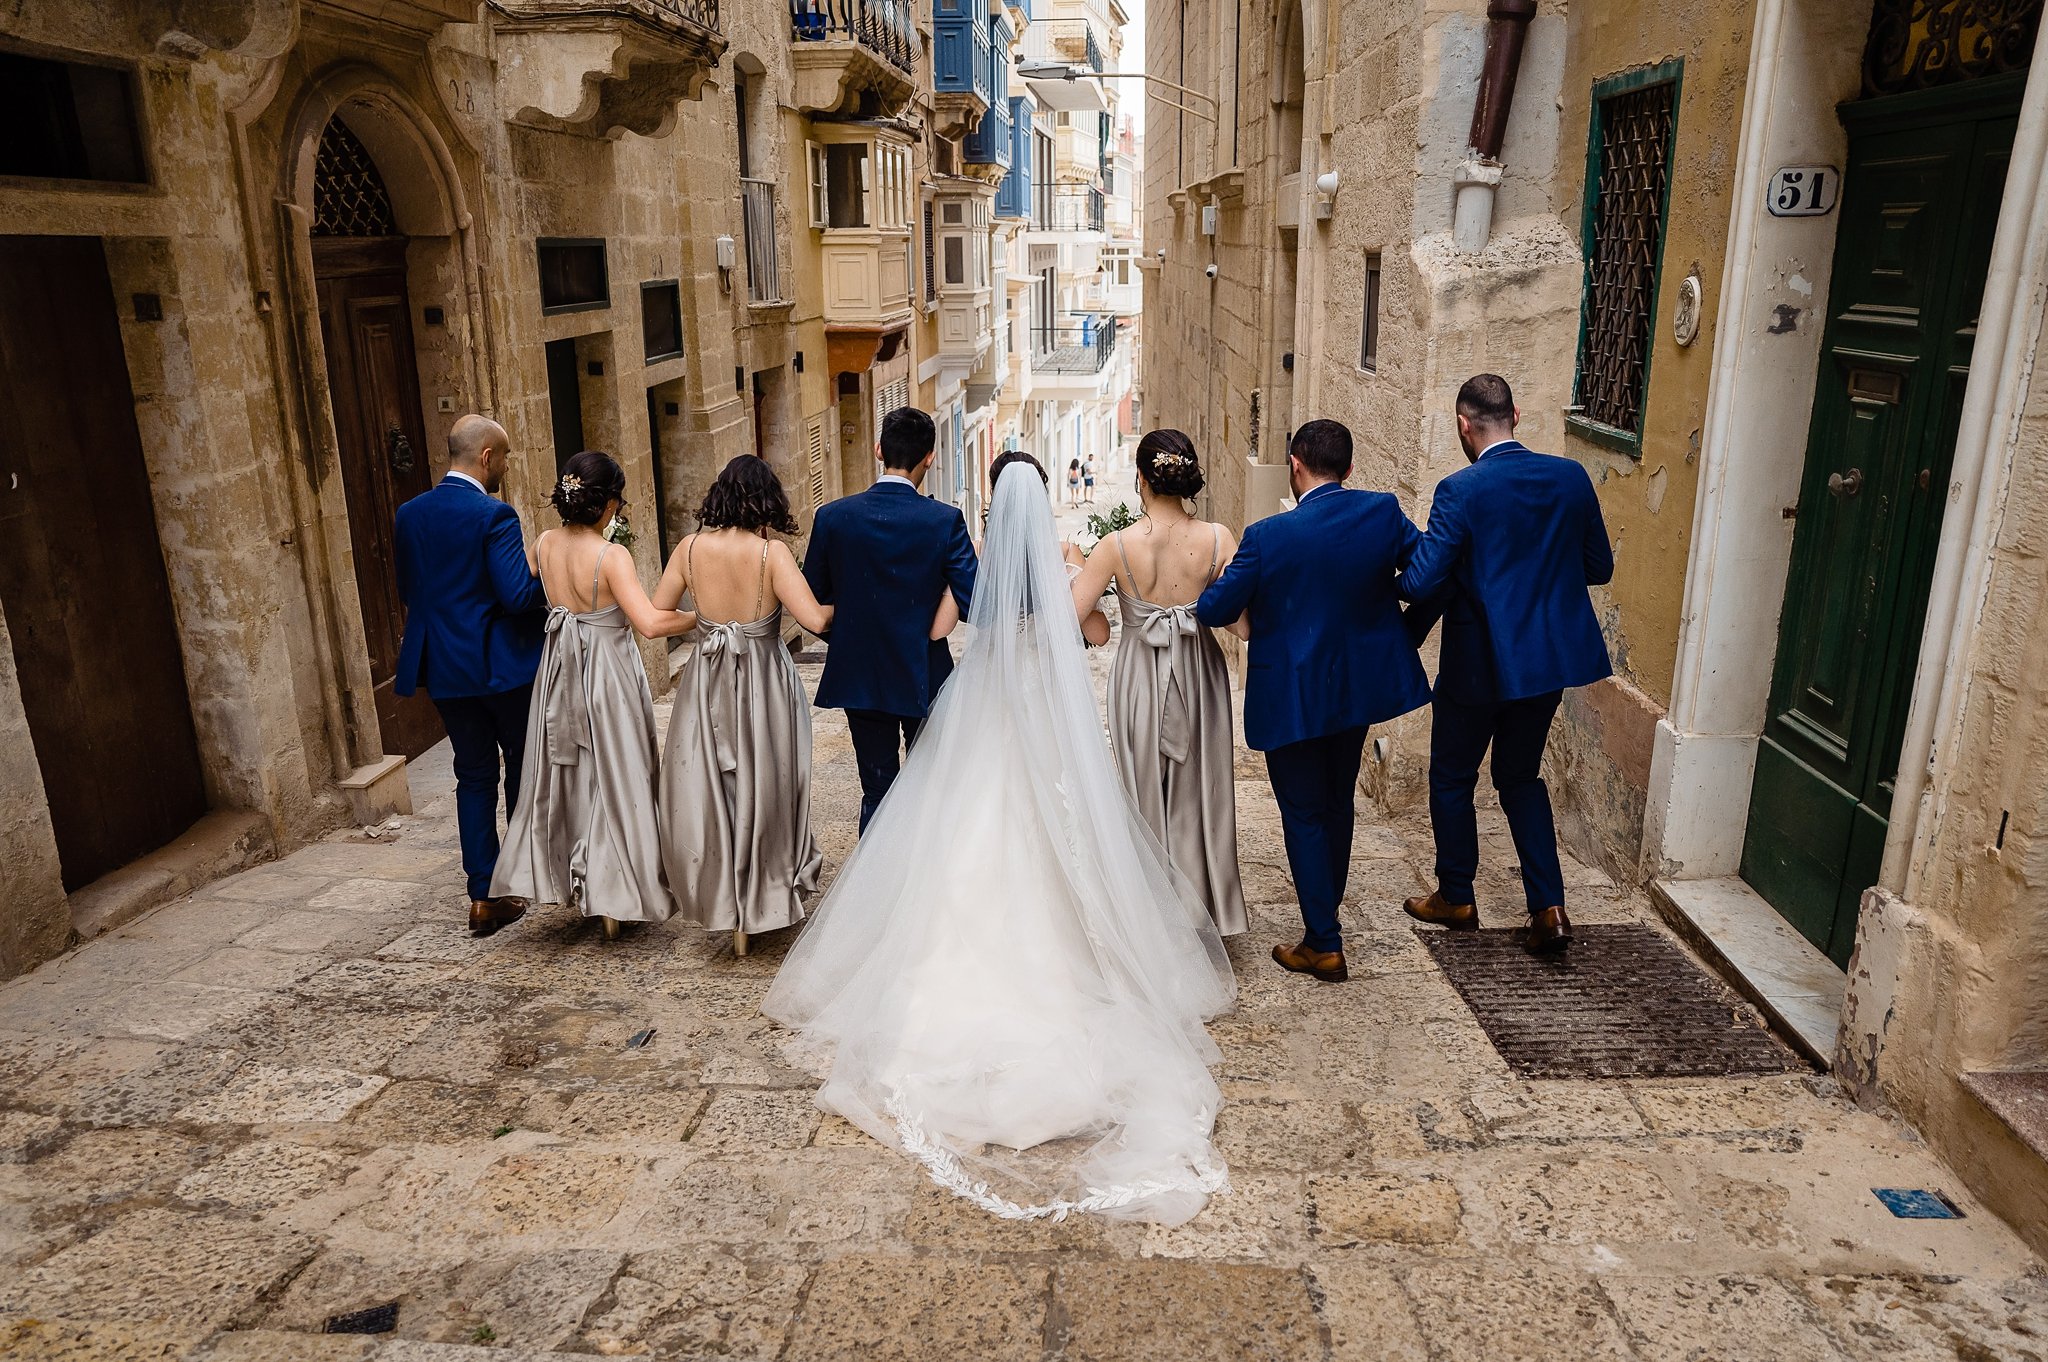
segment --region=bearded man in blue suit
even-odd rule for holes
[[[1301,942],[1274,946],[1273,957],[1283,968],[1334,983],[1347,979],[1338,911],[1347,884],[1354,829],[1356,786],[1368,727],[1418,708],[1428,700],[1428,682],[1404,624],[1395,587],[1420,536],[1391,494],[1345,488],[1352,466],[1352,434],[1336,421],[1315,419],[1296,431],[1289,449],[1290,480],[1298,502],[1293,509],[1248,525],[1232,562],[1196,603],[1196,618],[1211,628],[1247,621],[1250,639],[1244,708],[1245,743],[1265,755],[1305,929]]]
[[[930,415],[905,406],[885,414],[878,444],[884,474],[869,489],[818,508],[802,570],[818,601],[836,607],[826,659],[814,702],[818,707],[845,709],[862,791],[859,830],[864,832],[898,773],[904,753],[916,739],[938,690],[953,669],[947,642],[929,637],[943,594],[951,590],[963,619],[969,608],[978,560],[959,509],[921,495],[920,486],[933,461],[937,431]]]
[[[528,560],[518,514],[496,496],[509,463],[509,436],[499,423],[475,414],[460,417],[449,432],[449,472],[434,488],[402,504],[396,515],[396,571],[406,616],[394,687],[398,695],[427,690],[449,734],[457,783],[457,813],[473,935],[489,935],[524,915],[523,902],[491,898],[489,888],[499,850],[497,811],[501,756],[508,814],[518,795],[531,695],[540,655],[547,600]]]
[[[1473,798],[1481,760],[1492,748],[1492,776],[1520,861],[1529,924],[1524,943],[1536,954],[1564,950],[1572,941],[1551,805],[1539,765],[1564,688],[1589,684],[1611,674],[1610,659],[1587,590],[1612,579],[1613,555],[1592,481],[1574,460],[1533,452],[1513,437],[1519,414],[1506,380],[1484,373],[1465,382],[1456,399],[1456,428],[1470,466],[1444,478],[1435,490],[1426,533],[1399,578],[1418,637],[1438,615],[1444,623],[1431,730],[1430,807],[1436,850],[1437,891],[1404,905],[1412,917],[1460,931],[1479,927],[1474,888],[1479,849]]]

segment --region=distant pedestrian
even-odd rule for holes
[[[529,739],[519,802],[507,832],[507,849],[493,877],[493,892],[575,907],[604,921],[607,936],[616,936],[621,921],[661,922],[674,908],[663,870],[656,813],[658,755],[652,697],[634,632],[650,638],[673,636],[694,627],[695,615],[652,606],[628,551],[605,540],[603,531],[624,506],[625,478],[617,461],[604,452],[584,451],[569,459],[551,497],[563,525],[540,536],[533,553],[551,609],[528,723]]]
[[[1095,473],[1092,458],[1084,460],[1082,467],[1084,491],[1084,504],[1094,505]]]
[[[1436,847],[1437,891],[1405,903],[1410,916],[1459,931],[1479,926],[1474,889],[1480,847],[1473,801],[1481,760],[1492,748],[1492,776],[1521,867],[1529,926],[1524,942],[1533,953],[1563,951],[1572,938],[1549,795],[1539,768],[1563,688],[1589,684],[1611,674],[1610,659],[1587,589],[1612,579],[1613,556],[1594,486],[1575,460],[1533,452],[1513,437],[1519,414],[1505,379],[1482,373],[1462,385],[1455,408],[1459,441],[1471,465],[1446,477],[1435,488],[1427,530],[1400,576],[1399,591],[1411,603],[1411,631],[1418,639],[1437,615],[1445,622],[1431,719],[1430,808]]]
[[[1076,458],[1071,460],[1067,475],[1067,501],[1069,505],[1078,505],[1082,478],[1080,459]]]
[[[497,813],[500,764],[502,757],[508,813],[515,806],[521,781],[530,697],[540,653],[546,597],[530,568],[518,514],[495,496],[509,464],[509,436],[497,422],[474,414],[460,417],[449,431],[449,472],[433,489],[404,503],[396,513],[396,572],[406,617],[394,688],[401,697],[425,688],[440,714],[452,746],[462,858],[468,886],[470,930],[485,936],[521,918],[526,906],[516,900],[493,898],[490,886],[498,858]]]

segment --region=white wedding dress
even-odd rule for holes
[[[998,480],[969,619],[974,631],[901,775],[779,973],[762,1010],[800,1033],[791,1050],[826,1073],[818,1104],[918,1159],[938,1183],[1005,1218],[1061,1218],[1077,1210],[1178,1225],[1229,1184],[1209,1139],[1221,1095],[1208,1067],[1219,1057],[1202,1024],[1234,1004],[1234,978],[1210,917],[1127,799],[1104,738],[1044,483],[1028,465],[1011,465]]]

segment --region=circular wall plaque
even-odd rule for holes
[[[1699,333],[1702,297],[1702,286],[1698,274],[1688,274],[1680,284],[1672,323],[1674,339],[1680,347],[1688,347]]]

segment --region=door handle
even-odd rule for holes
[[[1844,500],[1856,496],[1860,491],[1863,484],[1863,475],[1860,469],[1851,467],[1846,473],[1834,473],[1829,476],[1827,486],[1829,493],[1839,500]]]
[[[410,473],[415,465],[415,456],[408,437],[396,426],[387,429],[387,454],[391,470],[400,474]]]

